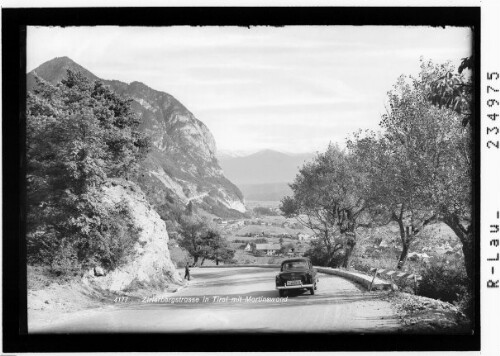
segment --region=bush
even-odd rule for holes
[[[352,263],[352,266],[355,270],[366,273],[371,273],[369,274],[373,273],[370,271],[373,267],[370,266],[370,265],[363,261],[361,261],[358,259],[354,259]]]
[[[445,259],[435,262],[433,262],[425,268],[421,274],[422,278],[418,288],[418,294],[424,296],[445,301],[452,303],[457,302],[461,299],[466,299],[465,294],[468,286],[466,272],[463,263],[447,263]]]
[[[265,255],[265,253],[261,251],[257,250],[254,251],[254,256],[257,257],[264,257]]]
[[[33,264],[49,265],[55,275],[64,275],[73,274],[77,271],[98,265],[110,270],[114,269],[124,263],[139,237],[140,230],[134,226],[128,205],[124,202],[120,202],[111,208],[100,203],[96,202],[87,206],[88,217],[93,215],[92,219],[83,220],[89,225],[82,225],[80,219],[74,219],[69,226],[73,228],[67,238],[59,239],[57,234],[50,230],[27,235],[28,263]]]

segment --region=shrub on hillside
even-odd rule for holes
[[[467,278],[465,268],[463,263],[446,263],[445,258],[428,265],[421,273],[422,279],[419,284],[418,293],[420,295],[453,303],[459,301],[467,288]]]
[[[333,267],[335,268],[340,266],[344,260],[344,256],[339,250],[331,259],[325,248],[318,244],[315,245],[304,253],[304,257],[307,257],[311,260],[312,264],[318,266]]]
[[[57,239],[57,235],[49,232],[27,235],[28,263],[46,265],[50,266],[53,273],[57,275],[65,275],[72,274],[81,269],[99,265],[109,270],[114,269],[124,263],[134,245],[138,241],[140,230],[133,224],[130,210],[125,202],[121,202],[110,208],[100,203],[95,202],[90,210],[93,214],[93,218],[84,222],[90,225],[88,232],[80,232],[77,228],[81,224],[80,220],[72,221],[73,228],[71,238]]]

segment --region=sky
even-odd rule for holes
[[[345,140],[350,134],[360,129],[377,129],[381,115],[385,113],[387,93],[401,74],[418,75],[420,58],[430,59],[437,63],[449,61],[458,66],[463,58],[471,54],[471,31],[467,28],[450,27],[444,28],[384,26],[333,26],[237,27],[102,27],[29,27],[27,39],[27,71],[55,57],[67,56],[102,79],[115,79],[126,82],[139,81],[153,88],[173,95],[207,126],[214,136],[219,152],[247,154],[266,149],[295,153],[324,151],[330,142],[344,146]]]

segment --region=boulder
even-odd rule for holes
[[[94,276],[105,276],[105,273],[102,267],[96,266],[94,269]]]

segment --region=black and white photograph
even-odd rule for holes
[[[23,174],[22,263],[25,279],[25,329],[29,337],[142,334],[182,335],[196,344],[196,335],[270,336],[292,347],[297,338],[326,334],[339,341],[343,336],[407,338],[425,337],[466,342],[480,333],[479,261],[478,28],[470,25],[384,24],[309,23],[196,25],[181,22],[167,25],[56,25],[29,23],[25,29],[25,58],[22,88]]]
[[[472,29],[392,26],[187,27],[147,28],[102,26],[94,27],[29,27],[27,34],[28,332],[164,331],[169,332],[237,331],[260,332],[385,332],[472,333],[473,298],[470,281],[473,275],[471,220],[471,182],[470,121],[474,119],[472,107]]]

